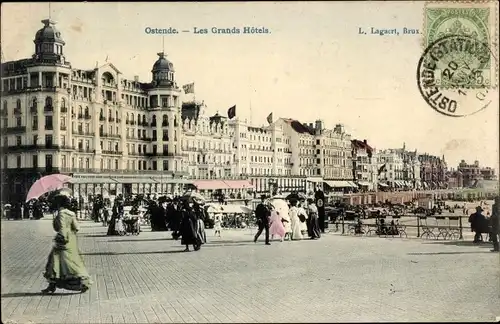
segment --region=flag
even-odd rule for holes
[[[190,93],[194,93],[194,81],[193,83],[187,84],[183,86],[183,89],[186,94]]]
[[[272,112],[268,115],[267,120],[267,122],[270,124],[272,124],[273,120],[273,114]]]
[[[105,61],[106,63],[108,61],[109,57],[107,54]]]
[[[385,164],[381,166],[378,171],[378,175],[379,175],[383,172],[387,171],[386,164]]]
[[[227,112],[229,120],[230,119],[231,119],[235,117],[236,115],[236,105],[235,105],[231,107],[230,107]]]

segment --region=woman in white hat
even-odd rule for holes
[[[66,188],[52,194],[49,200],[52,206],[50,208],[58,212],[53,221],[53,227],[56,232],[55,243],[49,256],[44,275],[49,283],[48,287],[41,292],[45,294],[54,293],[57,288],[84,292],[88,290],[91,283],[90,277],[87,271],[77,245],[77,239],[78,225],[76,219],[76,214],[70,210],[71,204],[71,197],[70,193]]]

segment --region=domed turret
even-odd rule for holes
[[[66,44],[62,38],[60,33],[55,27],[56,22],[49,19],[42,20],[44,27],[37,32],[34,39],[35,47],[35,53],[34,58],[37,60],[64,62],[63,47]]]
[[[174,69],[173,65],[170,61],[166,59],[164,52],[161,52],[157,54],[159,56],[158,60],[154,64],[152,70],[152,75],[153,83],[157,86],[172,86],[174,83]]]

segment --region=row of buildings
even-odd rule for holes
[[[201,190],[230,192],[309,191],[320,185],[334,191],[358,191],[423,189],[465,186],[479,177],[494,177],[494,172],[478,171],[479,165],[460,165],[457,171],[449,171],[444,158],[419,153],[402,148],[378,151],[366,141],[353,139],[340,124],[328,130],[321,120],[307,124],[291,118],[278,118],[263,126],[251,125],[238,117],[230,118],[217,114],[208,116],[205,103],[185,101],[183,90],[176,83],[174,65],[161,52],[153,65],[150,82],[140,82],[138,76],[128,80],[111,62],[92,69],[75,69],[64,55],[65,43],[53,20],[42,20],[44,26],[35,35],[35,54],[30,58],[1,63],[2,106],[0,112],[2,135],[2,198],[10,201],[23,198],[32,183],[42,175],[54,173],[72,174],[78,192],[83,196],[96,193],[181,192],[186,185],[192,185]]]

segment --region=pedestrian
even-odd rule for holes
[[[490,237],[492,240],[493,244],[493,248],[492,252],[499,252],[499,246],[500,224],[500,196],[496,196],[494,201],[495,201],[492,207],[492,214],[490,218],[490,224],[491,228]]]
[[[309,231],[308,233],[310,238],[313,239],[319,239],[321,236],[321,231],[319,225],[319,219],[318,210],[315,204],[313,199],[309,198],[311,199],[308,199],[308,212],[309,210],[308,227]]]
[[[53,229],[56,231],[55,244],[50,253],[45,269],[44,276],[49,283],[48,287],[41,292],[44,294],[54,293],[57,288],[83,292],[86,292],[91,284],[90,277],[85,267],[83,259],[79,252],[76,233],[78,232],[78,226],[75,212],[70,210],[71,204],[71,197],[66,188],[55,193],[51,198],[52,209],[58,211],[53,221]]]
[[[282,242],[285,236],[285,228],[282,222],[282,218],[280,214],[275,208],[271,206],[270,229],[271,240],[273,240],[275,236],[279,237],[281,242]]]
[[[258,230],[254,238],[254,242],[256,243],[259,237],[265,229],[265,243],[266,245],[270,245],[269,238],[269,221],[270,213],[269,209],[266,205],[265,202],[266,196],[262,194],[261,198],[261,202],[257,205],[255,212],[256,218],[257,220]]]
[[[476,243],[480,243],[482,240],[482,233],[489,233],[489,230],[487,228],[487,224],[485,216],[482,213],[483,210],[481,206],[477,206],[476,208],[476,212],[470,215],[469,220],[468,220],[471,225],[471,229],[475,234],[473,242]],[[485,227],[486,224],[486,229]]]
[[[193,202],[193,210],[197,218],[196,229],[197,227],[197,233],[201,241],[201,245],[207,242],[206,238],[205,225],[205,221],[208,216],[205,210],[197,201]]]
[[[214,232],[215,230],[214,236],[217,236],[217,234],[219,238],[221,237],[222,221],[222,214],[215,214],[214,219]]]
[[[291,206],[289,210],[289,214],[291,222],[291,231],[292,229],[291,238],[293,240],[301,240],[303,237],[301,230],[301,221],[299,215],[300,210],[298,209],[297,204],[297,200],[293,199],[289,201]]]
[[[196,251],[200,250],[201,246],[201,241],[197,231],[197,218],[192,208],[192,204],[187,199],[183,201],[182,216],[182,220],[180,226],[181,244],[186,246],[184,252],[189,252],[189,245],[193,245],[194,250]]]

